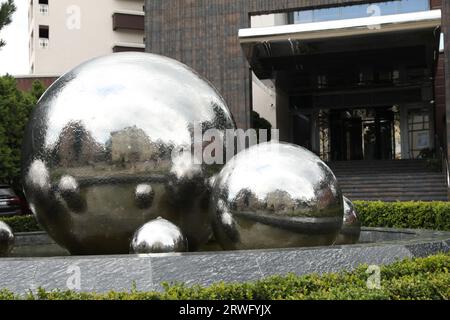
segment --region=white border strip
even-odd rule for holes
[[[242,42],[248,42],[247,40],[264,37],[272,37],[287,36],[292,35],[295,39],[294,35],[304,33],[316,33],[322,31],[327,31],[331,33],[334,31],[343,31],[343,29],[373,29],[376,31],[372,26],[380,26],[392,24],[403,24],[423,22],[424,23],[431,22],[440,25],[441,15],[441,10],[430,10],[432,11],[427,11],[403,14],[390,15],[386,16],[378,16],[350,19],[300,24],[294,24],[278,26],[240,29],[239,32],[239,37]]]

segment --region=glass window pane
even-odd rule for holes
[[[341,19],[348,19],[364,17],[368,15],[367,8],[368,10],[368,5],[354,5],[356,6],[351,6],[343,7],[342,10],[342,14]]]
[[[401,1],[397,1],[398,3],[398,12],[404,13],[417,12],[422,11],[426,11],[430,9],[429,1],[417,0],[403,0]]]
[[[389,1],[377,3],[348,6],[309,10],[305,11],[294,12],[293,16],[294,23],[305,23],[326,21],[359,18],[382,15],[381,16],[405,13],[424,11],[430,10],[429,0],[398,0],[394,1]]]
[[[340,8],[326,8],[328,9],[314,10],[313,15],[313,20],[316,22],[324,21],[337,20],[341,19],[340,14]]]
[[[313,12],[312,10],[309,10],[305,11],[295,12],[294,17],[294,23],[298,23],[296,24],[303,23],[308,23],[313,22]]]

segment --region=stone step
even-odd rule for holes
[[[378,186],[395,185],[418,186],[416,187],[425,186],[429,186],[438,185],[445,186],[445,179],[427,180],[419,180],[421,179],[413,180],[394,180],[390,179],[380,180],[372,180],[368,179],[354,180],[356,179],[350,180],[338,179],[339,186],[364,186],[371,185]]]
[[[399,169],[395,170],[351,170],[343,171],[336,170],[332,171],[336,176],[355,175],[413,175],[418,174],[427,175],[436,175],[443,174],[442,172],[430,171],[419,170],[411,171],[407,171]]]
[[[415,169],[420,170],[433,170],[433,168],[428,165],[428,163],[413,164],[407,163],[394,163],[396,164],[389,163],[385,163],[374,163],[373,164],[367,163],[362,163],[358,164],[354,163],[338,164],[329,164],[329,167],[336,170],[355,169],[398,169],[398,168],[411,170]]]
[[[414,179],[406,179],[402,180],[392,179],[381,179],[377,180],[365,179],[338,179],[338,182],[341,186],[346,185],[387,185],[412,186],[416,187],[425,186],[433,186],[438,185],[445,186],[445,179],[424,179],[422,180],[418,179],[412,180]]]
[[[360,161],[334,162],[329,164],[334,173],[337,178],[343,194],[354,200],[409,201],[447,201],[447,189],[446,176],[440,172],[429,167],[427,161],[421,160],[401,160],[397,161]]]
[[[417,197],[401,196],[392,197],[362,196],[357,196],[349,195],[345,195],[350,199],[354,201],[360,200],[361,201],[382,201],[386,202],[407,201],[448,201],[448,200],[447,196],[434,196],[430,197],[430,196]]]
[[[425,160],[356,160],[354,161],[341,161],[327,162],[327,165],[332,166],[336,166],[357,165],[365,166],[368,165],[396,165],[400,166],[409,165],[427,165],[429,161]]]
[[[342,193],[347,196],[351,199],[357,198],[367,200],[372,198],[383,199],[392,198],[397,199],[402,198],[415,199],[420,198],[427,199],[442,198],[446,198],[446,193],[439,192],[433,193],[402,193],[404,192],[397,193],[393,192],[393,193],[388,192],[386,193],[366,193],[346,192]]]
[[[444,194],[447,192],[447,188],[443,187],[430,189],[398,188],[378,188],[362,187],[358,188],[352,187],[341,187],[341,191],[345,192],[360,193],[364,194],[373,193],[377,194],[384,193],[391,193],[389,194],[400,193],[404,194],[409,193],[418,193],[422,194],[439,193]]]
[[[442,173],[436,172],[427,172],[405,173],[400,172],[386,173],[382,173],[374,174],[371,172],[366,173],[354,172],[348,172],[348,174],[340,174],[340,172],[335,173],[336,178],[337,177],[347,178],[362,177],[369,177],[374,178],[378,177],[387,178],[385,177],[392,178],[412,178],[416,177],[425,178],[429,177],[433,178],[440,177],[444,177],[446,176]]]

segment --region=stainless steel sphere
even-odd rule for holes
[[[271,142],[254,146],[238,154],[227,163],[215,180],[210,209],[215,237],[224,249],[256,249],[324,245],[332,244],[341,228],[343,216],[343,203],[341,191],[334,175],[327,165],[311,152],[303,148],[289,144]]]
[[[358,214],[354,205],[348,198],[344,196],[344,213],[343,224],[340,232],[336,240],[335,244],[340,245],[350,244],[354,244],[358,242],[360,237],[361,229],[361,223],[358,217]]]
[[[181,231],[176,225],[162,218],[158,218],[158,219],[148,222],[138,230],[135,233],[130,246],[130,252],[140,254],[156,253],[160,253],[183,252],[187,250],[186,240]]]
[[[56,242],[66,248],[73,254],[95,254],[128,253],[130,241],[135,230],[147,222],[160,216],[177,224],[189,240],[192,250],[209,239],[211,231],[208,213],[209,193],[208,178],[221,168],[195,163],[191,155],[195,145],[205,149],[205,144],[194,137],[195,128],[200,128],[200,134],[211,128],[222,130],[236,128],[225,102],[211,85],[186,66],[174,60],[156,55],[140,53],[121,53],[95,59],[81,65],[58,79],[41,98],[31,117],[24,141],[22,172],[25,192],[38,221]]]
[[[7,256],[11,251],[13,249],[14,243],[15,238],[12,230],[7,224],[1,221],[0,222],[0,257],[5,256]]]

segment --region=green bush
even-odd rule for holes
[[[111,292],[106,294],[66,292],[56,291],[50,292],[40,289],[34,293],[30,293],[24,298],[34,300],[65,300],[69,299],[120,300],[177,300],[181,299],[194,300],[236,300],[240,299],[249,300],[328,300],[332,299],[345,300],[360,300],[373,299],[396,300],[412,299],[421,300],[446,300],[450,298],[450,256],[448,253],[426,258],[419,258],[397,262],[391,265],[381,267],[381,289],[368,289],[367,284],[368,277],[367,266],[361,266],[352,272],[345,272],[321,275],[316,274],[303,276],[290,275],[284,276],[276,276],[250,283],[236,283],[232,284],[218,283],[206,288],[198,286],[189,287],[181,284],[164,284],[164,291],[160,293],[156,292],[138,292],[135,288],[128,292]],[[0,299],[21,299],[17,296],[5,290],[0,292]]]
[[[16,191],[20,192],[20,165],[22,141],[26,124],[37,100],[44,91],[44,86],[38,81],[34,82],[31,92],[23,92],[17,89],[16,80],[10,76],[4,76],[0,78],[0,183],[9,184],[13,186]]]
[[[426,229],[446,231],[450,231],[450,202],[378,202],[356,201],[354,203],[359,213],[363,226],[368,227],[386,227],[397,228]],[[3,218],[0,219],[11,225],[15,232],[28,232],[41,230],[39,226],[36,222],[34,216],[19,216],[21,217]]]
[[[41,229],[33,215],[29,215],[31,216],[16,216],[10,217],[0,218],[0,221],[2,221],[9,225],[15,233],[22,232],[29,232],[40,231]]]
[[[413,229],[430,229],[435,230],[450,231],[450,202],[375,202],[355,201],[354,203],[359,214],[363,226],[370,227],[412,228]]]

